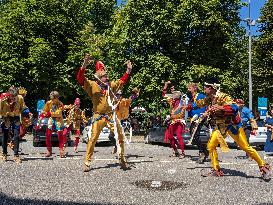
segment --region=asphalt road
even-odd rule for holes
[[[188,157],[184,159],[170,158],[171,149],[164,146],[143,144],[142,140],[134,140],[126,149],[128,160],[131,170],[123,171],[118,167],[116,156],[111,154],[112,147],[104,144],[96,147],[91,171],[83,174],[83,161],[86,144],[80,144],[79,153],[74,153],[72,147],[68,147],[68,157],[63,159],[58,157],[58,148],[53,148],[54,154],[52,158],[43,158],[46,148],[36,148],[32,146],[31,138],[27,137],[28,141],[21,143],[23,163],[18,165],[11,161],[13,153],[9,150],[9,162],[0,163],[0,205],[19,204],[61,204],[65,205],[88,204],[157,204],[162,205],[181,204],[273,204],[273,180],[266,182],[261,180],[258,168],[254,161],[240,158],[245,155],[242,151],[233,149],[228,153],[219,153],[220,164],[226,174],[223,178],[201,176],[210,171],[210,162],[200,165],[196,163],[198,151],[194,149],[186,149]],[[266,158],[266,160],[273,165],[273,158]],[[264,159],[264,154],[260,153]]]

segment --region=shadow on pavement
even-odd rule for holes
[[[130,154],[129,154],[128,155],[127,153],[126,158],[142,158],[146,156],[142,155]]]
[[[261,177],[251,176],[249,176],[243,172],[236,170],[229,169],[223,168],[222,169],[223,173],[224,171],[224,176],[238,176],[246,178],[252,178],[261,179]]]
[[[112,203],[108,202],[106,203],[88,202],[84,203],[78,202],[73,202],[59,201],[47,200],[29,199],[20,199],[8,196],[6,194],[0,193],[0,197],[1,205],[10,205],[12,204],[17,205],[21,204],[19,205],[106,205],[104,204],[113,205],[117,205],[117,203]],[[123,202],[122,204],[124,204]]]

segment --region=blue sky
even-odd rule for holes
[[[263,6],[267,0],[251,0],[251,19],[258,19],[260,15],[260,10]],[[241,18],[244,19],[248,17],[248,9],[249,8],[245,7],[241,9]],[[253,27],[252,28],[252,32],[255,34],[257,34],[257,28],[258,30],[257,26]],[[122,0],[117,0],[118,4],[119,5],[121,1]],[[248,0],[242,0],[242,2],[248,2]],[[243,26],[246,26],[246,23],[242,23]]]
[[[250,18],[255,20],[259,18],[261,14],[260,15],[260,11],[263,6],[266,2],[268,0],[251,0],[251,11]],[[248,13],[248,7],[245,7],[241,9],[241,19],[243,19],[247,18],[249,14]],[[257,30],[258,30],[257,26],[253,26],[255,27],[252,27],[252,30],[253,34],[258,34]],[[241,2],[248,2],[248,0],[244,0]],[[241,24],[245,26],[246,26],[246,23]]]

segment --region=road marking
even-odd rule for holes
[[[169,163],[174,161],[164,160],[159,160],[159,162],[165,163]]]
[[[27,159],[41,159],[41,160],[45,159],[49,159],[68,160],[80,160],[83,158],[81,157],[71,157],[61,158],[58,156],[46,157],[37,155],[35,156],[31,154],[28,155],[30,156],[25,156],[22,158]],[[257,166],[257,164],[255,163],[248,163],[230,162],[219,162],[220,165],[242,165]],[[94,157],[93,161],[117,161],[117,159],[115,158],[98,158]],[[176,163],[179,161],[163,160],[157,159],[153,159],[153,162],[166,163]],[[132,160],[128,160],[128,162],[144,162],[148,159],[130,159]],[[194,161],[185,161],[182,163],[192,164],[196,164],[196,162]],[[167,172],[171,174],[175,173],[177,171],[173,169],[169,169]],[[269,157],[265,156],[264,159],[273,158],[273,157]]]
[[[167,172],[170,174],[173,174],[177,171],[174,169],[169,169]]]
[[[94,158],[95,161],[116,161],[118,159],[101,159],[103,158],[100,159]]]

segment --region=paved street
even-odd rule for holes
[[[23,163],[18,165],[11,161],[13,156],[9,156],[9,161],[0,165],[0,204],[6,205],[11,204],[61,204],[65,205],[88,204],[160,204],[164,205],[179,204],[273,204],[273,193],[272,189],[273,181],[267,182],[261,180],[257,165],[252,161],[240,158],[245,155],[242,151],[234,149],[227,153],[218,153],[225,176],[221,178],[209,177],[203,177],[202,174],[208,173],[210,169],[210,162],[200,165],[196,163],[198,150],[188,148],[185,153],[189,156],[185,159],[169,158],[171,151],[168,147],[156,145],[147,145],[138,139],[125,148],[131,170],[123,171],[117,165],[116,156],[111,154],[112,147],[108,145],[99,145],[95,150],[93,168],[89,173],[83,173],[82,168],[86,144],[80,144],[79,153],[74,153],[72,147],[68,147],[68,157],[63,159],[59,158],[58,148],[53,149],[54,154],[52,158],[43,158],[46,147],[38,148],[33,147],[31,139],[28,135],[28,141],[21,143]],[[273,158],[266,158],[267,161],[273,164]],[[259,153],[264,157],[263,153]]]

